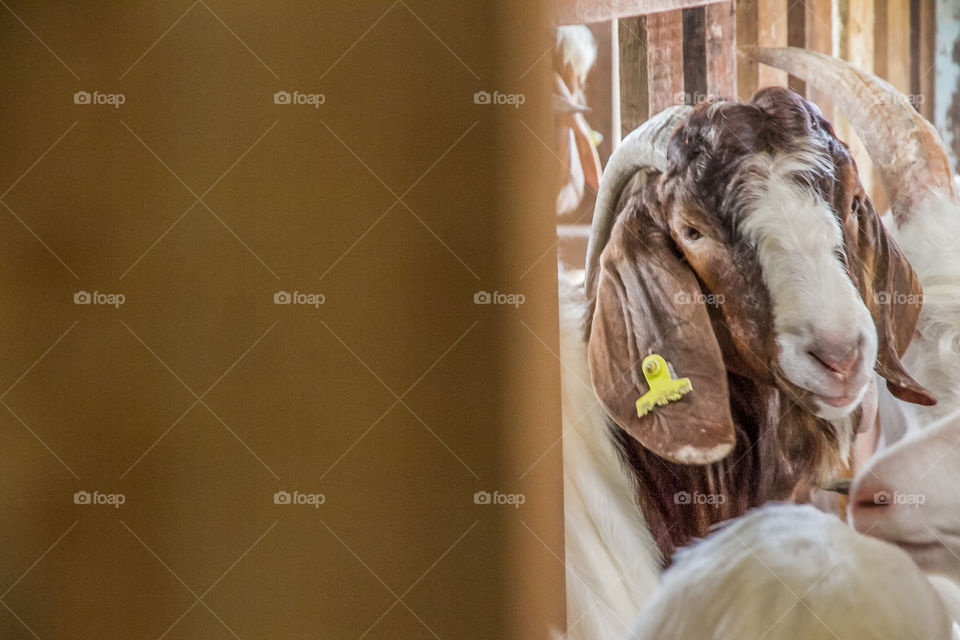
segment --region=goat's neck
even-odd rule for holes
[[[722,521],[742,515],[748,510],[771,500],[788,499],[800,481],[814,477],[826,466],[832,465],[837,457],[836,437],[830,424],[818,419],[786,400],[776,388],[760,384],[730,373],[731,407],[736,430],[737,443],[732,453],[717,463],[700,466],[683,465],[669,462],[647,450],[620,428],[611,423],[611,432],[627,470],[635,479],[638,503],[654,538],[668,565],[675,549],[707,534],[712,526]]]

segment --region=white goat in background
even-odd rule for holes
[[[640,615],[630,640],[944,640],[960,637],[943,602],[907,554],[892,545],[860,535],[836,517],[806,505],[769,504],[725,524],[716,533],[676,554],[674,564],[664,575],[661,589]]]
[[[858,474],[852,486],[849,514],[856,531],[836,517],[808,506],[769,504],[726,524],[705,539],[677,552],[673,566],[664,574],[660,589],[639,615],[630,640],[836,640],[960,639],[960,473],[960,415],[959,411],[900,440],[874,457]]]

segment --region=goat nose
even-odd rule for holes
[[[862,340],[853,346],[819,345],[807,352],[828,371],[840,377],[847,378],[852,374],[860,359]]]

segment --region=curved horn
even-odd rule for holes
[[[637,170],[648,166],[661,171],[665,169],[667,144],[675,128],[693,108],[686,105],[677,105],[664,110],[649,119],[626,136],[610,157],[601,177],[597,195],[590,237],[587,248],[585,282],[589,284],[598,267],[600,255],[608,241],[616,216],[616,207],[622,191]]]
[[[917,204],[933,190],[952,198],[956,197],[948,157],[942,141],[933,126],[914,109],[905,95],[888,83],[837,58],[820,53],[794,47],[778,48],[747,47],[745,52],[758,61],[785,70],[807,82],[831,98],[850,122],[863,142],[878,171],[896,222],[900,225],[908,221]]]

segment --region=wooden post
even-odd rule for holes
[[[646,16],[647,57],[649,108],[649,114],[653,115],[668,107],[685,101],[683,71],[683,22],[682,11],[669,11]]]
[[[936,70],[938,89],[934,106],[934,123],[944,140],[954,171],[957,171],[957,160],[960,155],[960,6],[952,0],[937,0],[937,51]]]
[[[706,6],[706,47],[707,69],[707,91],[709,95],[719,97],[735,97],[737,88],[736,79],[737,64],[736,60],[737,44],[735,0],[726,1]]]
[[[647,41],[647,18],[643,16],[629,18],[618,19],[618,33],[620,68],[619,91],[620,125],[621,135],[625,135],[644,122],[650,116]]]
[[[935,75],[934,71],[936,50],[936,8],[934,3],[927,0],[911,0],[911,18],[910,23],[912,68],[911,73],[911,94],[918,99],[918,110],[925,118],[932,120],[935,100]],[[919,96],[924,96],[921,103]]]
[[[832,0],[805,0],[804,12],[806,48],[830,55],[834,55],[833,46],[833,29]],[[834,118],[833,106],[827,95],[808,86],[806,96],[819,106],[825,118],[832,122]]]
[[[758,0],[736,0],[736,39],[739,46],[749,46],[758,44]],[[757,62],[747,56],[737,53],[737,94],[741,99],[749,100],[757,90],[759,82],[759,66]]]
[[[758,26],[758,42],[759,46],[776,47],[782,47],[787,45],[788,18],[788,0],[760,0],[758,4],[757,22]],[[787,72],[765,65],[759,65],[759,89],[768,86],[787,86],[788,82]]]
[[[682,10],[682,49],[683,85],[687,104],[696,104],[706,100],[708,92],[707,80],[706,30],[705,25],[706,13],[703,7]]]
[[[804,2],[800,1],[789,0],[790,2],[787,15],[787,42],[788,46],[804,48],[806,44],[806,24],[805,7]],[[806,95],[806,82],[792,75],[788,77],[788,87],[799,94]]]

